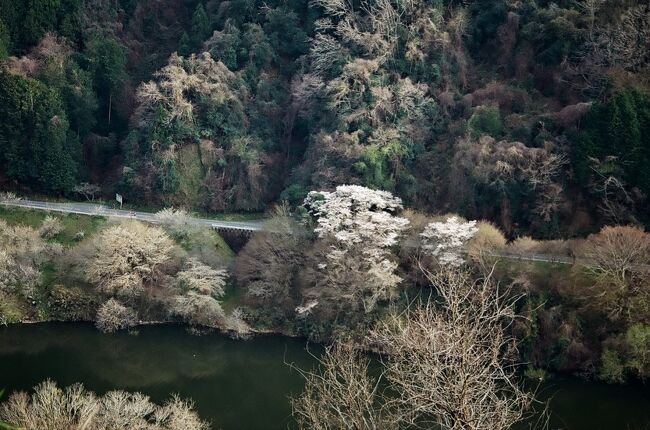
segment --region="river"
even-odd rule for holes
[[[0,386],[9,392],[19,389],[28,389],[48,377],[63,386],[79,382],[99,394],[115,388],[143,392],[159,403],[173,392],[192,399],[201,417],[213,422],[213,428],[226,430],[285,429],[291,424],[288,397],[291,393],[300,393],[303,378],[288,363],[307,369],[315,365],[315,360],[305,349],[305,341],[277,336],[262,336],[246,341],[236,341],[220,335],[193,336],[177,326],[152,326],[140,328],[138,336],[122,333],[111,335],[101,334],[89,324],[54,324],[18,325],[0,328]],[[575,430],[635,430],[650,429],[650,390],[640,385],[613,386],[567,378],[553,380],[542,387],[541,395],[552,396],[550,408],[552,417],[551,427]],[[318,346],[311,346],[312,351],[319,352]]]

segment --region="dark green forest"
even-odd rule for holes
[[[81,182],[99,185],[105,197],[119,191],[129,200],[155,205],[175,205],[208,212],[261,212],[280,200],[299,204],[309,190],[351,183],[391,191],[410,207],[429,212],[457,212],[469,218],[490,219],[512,237],[527,234],[539,238],[573,237],[591,232],[608,223],[648,224],[650,184],[648,6],[636,1],[408,1],[389,8],[381,2],[372,7],[336,0],[301,1],[93,0],[1,0],[0,5],[0,180],[7,189],[74,198],[73,188]]]

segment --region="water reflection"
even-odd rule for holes
[[[309,368],[315,361],[304,351],[304,341],[278,337],[262,337],[249,341],[234,341],[219,335],[191,336],[182,327],[144,327],[136,337],[126,334],[102,335],[89,325],[65,324],[48,324],[0,329],[0,385],[10,391],[29,388],[48,376],[64,386],[78,381],[95,391],[102,392],[117,388],[142,391],[158,401],[165,399],[171,391],[193,398],[201,415],[212,420],[216,428],[232,429],[247,428],[255,429],[286,428],[290,411],[286,396],[302,388],[302,378],[284,362],[294,362],[303,368]]]

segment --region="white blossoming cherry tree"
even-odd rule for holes
[[[435,258],[441,266],[456,268],[461,266],[465,261],[463,254],[467,244],[474,236],[478,232],[477,221],[464,221],[455,216],[450,216],[445,222],[432,222],[427,225],[421,235],[421,247],[425,253]]]
[[[410,221],[397,215],[403,209],[401,199],[386,191],[376,190],[354,185],[341,185],[334,192],[311,191],[303,203],[316,222],[315,232],[319,238],[330,243],[329,250],[317,268],[325,280],[324,287],[337,294],[339,299],[350,298],[361,305],[366,312],[372,311],[377,301],[391,297],[402,278],[395,274],[397,264],[392,257],[391,248],[396,244]],[[312,300],[311,308],[315,307]]]

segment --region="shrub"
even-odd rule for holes
[[[125,306],[115,299],[110,299],[102,305],[98,311],[96,319],[96,327],[101,331],[107,333],[112,333],[119,330],[127,329],[136,325],[137,323],[137,315],[134,309]]]
[[[479,137],[480,135],[487,134],[493,137],[497,138],[501,136],[503,132],[503,124],[500,113],[498,108],[494,106],[479,106],[476,110],[468,122],[468,129],[471,136],[475,138]]]
[[[511,252],[520,253],[533,253],[540,246],[540,242],[528,236],[517,237],[513,242],[510,243],[508,247]]]
[[[174,396],[162,406],[152,403],[148,397],[139,393],[130,393],[123,391],[112,391],[100,397],[88,391],[79,383],[63,389],[59,388],[54,382],[47,380],[35,387],[34,392],[31,396],[25,392],[13,393],[0,407],[0,420],[10,422],[25,430],[56,429],[76,430],[91,429],[186,430],[209,430],[209,425],[200,419],[193,409],[193,404]]]
[[[650,326],[641,324],[634,324],[627,330],[625,339],[629,349],[631,360],[627,363],[628,367],[631,367],[638,376],[644,381],[650,374]]]
[[[90,321],[96,318],[99,297],[94,292],[84,288],[65,286],[56,284],[51,287],[47,298],[48,316],[55,320],[74,321]]]
[[[227,277],[228,275],[225,269],[218,270],[204,264],[200,261],[196,259],[190,259],[187,263],[187,267],[177,274],[177,282],[179,287],[186,291],[193,291],[205,295],[219,297],[223,295]]]
[[[480,221],[477,225],[477,231],[474,236],[469,242],[467,246],[467,252],[470,258],[474,261],[485,267],[489,266],[488,262],[492,260],[496,251],[503,249],[506,245],[506,239],[503,233],[492,223],[484,221]]]
[[[59,218],[56,218],[51,216],[47,216],[43,221],[39,231],[40,236],[44,238],[49,239],[55,236],[63,231],[63,227],[61,222]]]
[[[173,237],[178,240],[182,240],[187,239],[189,232],[189,225],[190,215],[183,209],[165,208],[155,214],[155,217],[158,222],[163,225],[166,231]]]
[[[61,250],[59,245],[46,243],[36,230],[30,227],[18,225],[13,226],[0,219],[0,289],[19,289],[25,294],[29,294],[39,281],[40,277],[40,267],[52,257],[52,255]]]
[[[617,352],[606,348],[601,357],[601,368],[599,378],[610,383],[621,383],[625,380],[623,364]]]
[[[193,325],[216,328],[221,326],[225,321],[226,316],[219,302],[214,298],[210,296],[191,291],[186,294],[173,297],[171,302],[169,311],[171,315],[178,315],[186,322]]]

